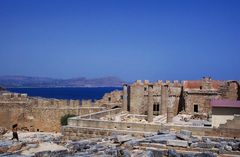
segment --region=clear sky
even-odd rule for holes
[[[84,76],[91,78],[106,76],[116,76],[127,81],[132,81],[138,79],[150,79],[148,80],[167,79],[172,80],[177,79],[182,80],[201,79],[202,76],[212,76],[213,79],[240,79],[240,0],[163,0],[69,0],[0,0],[0,75],[16,75],[39,76],[59,78],[68,78]]]

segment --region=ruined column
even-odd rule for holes
[[[161,88],[161,103],[160,114],[163,115],[167,113],[167,105],[168,101],[167,103],[168,97],[168,85],[162,85]]]
[[[174,115],[173,108],[175,101],[175,97],[172,96],[168,98],[167,111],[167,123],[171,123],[173,119]]]
[[[152,122],[153,120],[153,85],[148,85],[148,122]]]
[[[123,111],[127,111],[128,99],[128,94],[127,89],[128,91],[127,87],[128,88],[127,84],[124,84],[123,87],[123,103],[122,101],[123,105],[122,103],[122,109]]]

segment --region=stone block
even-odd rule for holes
[[[203,148],[212,148],[216,145],[214,143],[210,143],[200,142],[198,143],[198,147]]]
[[[182,147],[188,147],[188,142],[187,141],[177,140],[167,140],[167,145],[169,146]]]
[[[180,134],[184,135],[188,137],[191,137],[192,136],[192,132],[187,130],[180,130]]]
[[[190,140],[190,137],[186,135],[179,133],[176,134],[177,138],[178,138],[182,140]]]
[[[130,135],[117,135],[115,141],[115,142],[122,143],[128,141],[130,141],[133,137]]]
[[[167,142],[167,140],[175,140],[176,139],[176,135],[174,134],[163,134],[159,135],[155,135],[151,137],[147,137],[146,139],[152,141],[153,142],[166,144]]]

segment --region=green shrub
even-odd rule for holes
[[[77,115],[72,114],[68,114],[61,117],[61,125],[63,125],[61,126],[68,125],[67,119],[71,117],[75,117]]]

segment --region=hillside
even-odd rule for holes
[[[122,80],[116,77],[106,77],[90,79],[83,77],[68,79],[58,79],[43,77],[38,77],[18,76],[0,76],[0,86],[5,87],[3,88],[30,87],[117,87],[122,86],[123,82]]]

